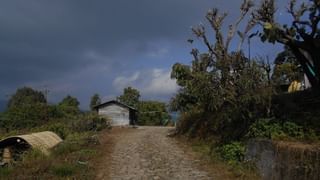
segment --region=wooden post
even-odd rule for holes
[[[10,147],[6,147],[5,149],[4,147],[3,154],[3,161],[2,159],[3,163],[10,164],[12,160],[12,156]]]

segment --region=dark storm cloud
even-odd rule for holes
[[[142,68],[149,69],[164,68],[163,64],[169,71],[170,65],[181,59],[181,54],[188,55],[189,49],[185,51],[186,39],[190,37],[190,27],[204,21],[204,16],[207,10],[212,7],[218,7],[226,10],[233,17],[237,18],[240,0],[113,0],[1,0],[0,5],[0,100],[7,94],[11,93],[18,87],[25,85],[31,85],[38,87],[48,83],[52,92],[50,96],[54,96],[54,91],[62,94],[70,93],[79,96],[80,100],[87,99],[94,92],[105,91],[115,93],[112,89],[112,83],[115,78],[138,71]],[[165,58],[166,63],[160,58]]]
[[[87,51],[93,51],[110,56],[114,56],[127,50],[122,48],[128,43],[132,45],[133,51],[144,51],[148,41],[155,41],[163,38],[173,40],[182,39],[187,32],[190,25],[199,21],[199,14],[204,14],[203,10],[205,5],[211,4],[209,1],[179,0],[163,0],[159,1],[145,0],[137,0],[133,1],[125,0],[111,0],[107,1],[97,0],[93,1],[81,0],[27,0],[10,0],[0,2],[0,56],[1,62],[0,71],[0,81],[2,85],[17,84],[26,81],[38,80],[73,72],[78,69],[96,63],[102,63],[89,58],[85,55]]]

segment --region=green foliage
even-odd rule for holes
[[[42,92],[34,90],[25,86],[24,88],[17,89],[16,93],[10,98],[7,109],[2,116],[0,120],[3,127],[7,129],[19,129],[29,127],[33,127],[38,126],[48,121],[49,117],[48,116],[48,107],[45,97]]]
[[[65,97],[65,98],[58,104],[62,106],[66,105],[64,106],[69,106],[78,107],[80,104],[78,100],[76,100],[78,99],[69,95]]]
[[[87,114],[82,116],[77,120],[75,120],[70,123],[71,125],[72,130],[77,132],[92,131],[100,131],[111,126],[111,121],[107,118],[102,116],[96,115],[98,114],[90,113],[92,114]]]
[[[43,154],[40,150],[32,149],[29,151],[25,152],[25,154],[23,154],[22,161],[26,162],[32,160],[40,160],[40,161],[47,158],[47,156]]]
[[[10,175],[11,173],[12,175],[13,169],[12,167],[3,167],[1,168],[0,169],[0,178],[3,179],[8,179],[8,178]]]
[[[13,94],[9,100],[8,105],[9,110],[11,108],[23,107],[27,104],[35,104],[39,103],[46,104],[47,102],[45,97],[43,93],[39,91],[37,91],[31,88],[28,87],[18,88],[14,95]]]
[[[101,100],[99,94],[94,94],[91,98],[90,104],[90,108],[93,112],[95,106],[99,105],[100,103],[101,105]]]
[[[207,13],[206,18],[214,33],[215,41],[210,42],[207,27],[200,25],[192,29],[195,36],[203,42],[208,51],[202,53],[196,48],[192,49],[191,53],[193,57],[191,65],[186,65],[177,63],[172,67],[171,78],[176,79],[177,83],[181,88],[175,98],[171,100],[171,109],[186,112],[195,112],[198,119],[190,120],[188,117],[185,124],[181,118],[179,128],[187,128],[187,130],[178,130],[181,132],[195,133],[202,136],[206,136],[218,133],[222,141],[228,142],[240,139],[247,131],[251,123],[261,116],[264,117],[270,115],[271,100],[271,96],[273,92],[270,81],[270,74],[271,70],[270,65],[255,59],[247,59],[241,49],[241,45],[248,36],[248,32],[253,28],[256,23],[254,20],[249,22],[243,32],[238,31],[240,38],[240,44],[238,49],[234,51],[229,50],[230,43],[237,31],[242,19],[246,19],[246,15],[252,12],[253,3],[249,0],[243,2],[240,8],[241,19],[231,26],[227,34],[222,31],[226,14],[219,13],[218,9],[212,9]],[[188,116],[194,116],[188,113]]]
[[[218,152],[220,153],[222,158],[225,160],[230,164],[236,164],[243,161],[245,155],[245,151],[246,151],[245,147],[242,143],[238,142],[231,142],[231,143],[223,145],[219,148],[218,147]]]
[[[47,178],[52,179],[57,179],[63,177],[69,177],[72,179],[93,179],[95,176],[93,169],[87,162],[92,162],[92,158],[97,156],[97,146],[99,143],[97,136],[94,129],[82,127],[83,128],[76,127],[69,121],[62,119],[55,122],[50,122],[49,124],[29,130],[27,131],[36,132],[50,130],[57,133],[64,138],[63,142],[54,147],[50,156],[46,156],[39,151],[35,150],[26,151],[22,156],[20,162],[15,163],[7,168],[0,168],[0,178],[11,179],[43,179]],[[79,119],[79,121],[87,121],[88,118],[94,115],[88,115]],[[20,132],[13,132],[8,136],[15,134],[23,134]],[[80,164],[79,162],[85,162]]]
[[[303,80],[304,76],[303,70],[299,64],[299,63],[296,58],[288,48],[286,47],[284,51],[278,54],[275,60],[274,65],[275,63],[274,71],[272,75],[272,79],[274,84],[277,86],[285,84],[289,84],[295,80],[299,81]]]
[[[198,110],[195,108],[187,112],[183,112],[180,116],[180,117],[177,123],[177,131],[181,134],[187,134],[190,136],[198,136],[202,137],[203,133],[199,132],[204,129],[200,129],[198,124],[203,123],[203,119],[204,119],[203,115],[203,111],[199,110]],[[203,135],[206,136],[207,134]]]
[[[26,89],[27,93],[21,93],[20,89],[18,95],[14,95],[9,109],[5,112],[0,114],[0,123],[1,127],[0,132],[6,132],[6,134],[1,134],[1,138],[19,134],[26,134],[34,132],[48,131],[52,131],[58,134],[64,141],[54,148],[50,156],[44,156],[41,152],[34,150],[27,151],[15,159],[19,162],[13,164],[7,168],[0,168],[0,178],[7,179],[57,179],[63,177],[70,177],[73,179],[93,179],[95,176],[93,168],[86,163],[96,156],[96,147],[99,143],[97,136],[94,132],[110,127],[110,122],[106,117],[101,117],[94,113],[80,113],[78,99],[68,96],[58,105],[52,105],[48,106],[43,100],[38,101],[39,98],[32,97],[39,94]],[[80,164],[79,162],[86,162]]]
[[[68,94],[58,105],[58,107],[65,117],[75,116],[76,115],[80,113],[79,106],[80,104],[77,98],[73,97],[69,95]]]
[[[80,115],[71,119],[56,119],[52,120],[45,125],[41,126],[32,129],[30,130],[34,132],[45,131],[50,131],[54,132],[59,135],[62,139],[66,139],[69,135],[76,132],[78,133],[83,132],[83,133],[88,132],[93,132],[100,131],[104,129],[112,127],[109,119],[103,116],[100,116],[94,113],[89,113],[87,114]]]
[[[289,47],[289,48],[298,60],[298,62],[308,78],[314,89],[319,89],[320,85],[320,73],[319,71],[320,67],[319,63],[317,63],[319,55],[318,47],[313,45],[318,42],[318,40],[320,33],[319,29],[318,20],[320,17],[319,0],[309,0],[307,4],[306,1],[289,0],[288,11],[294,21],[287,24],[282,25],[276,22],[274,17],[276,10],[275,0],[263,0],[260,6],[253,14],[254,21],[263,26],[263,33],[260,34],[261,39],[263,42],[267,41],[271,43],[275,43],[276,42],[281,43]],[[304,51],[303,53],[301,49]]]
[[[117,98],[118,101],[134,108],[137,108],[139,101],[140,96],[140,92],[138,90],[131,87],[128,87],[124,89],[123,93],[124,94],[118,97]]]
[[[73,132],[68,135],[65,140],[56,147],[55,148],[53,152],[54,155],[59,156],[65,155],[67,154],[76,152],[82,150],[80,149],[84,150],[89,147],[93,145],[99,144],[98,140],[96,138],[92,133],[92,132],[77,133]]]
[[[69,133],[70,135],[70,130],[66,124],[62,123],[53,123],[55,124],[51,124],[46,127],[46,130],[51,131],[55,133],[60,136],[63,140],[64,139],[68,136]]]
[[[267,116],[270,108],[270,102],[272,90],[268,81],[268,77],[262,65],[257,62],[250,62],[241,54],[234,53],[229,56],[230,59],[224,59],[224,61],[230,61],[228,67],[235,71],[225,72],[223,66],[214,66],[208,71],[206,67],[204,71],[198,69],[199,66],[203,66],[200,58],[189,67],[191,73],[191,77],[184,78],[185,84],[172,102],[180,110],[189,112],[193,109],[199,109],[202,113],[202,118],[196,119],[184,124],[193,124],[184,128],[207,128],[200,131],[204,132],[217,133],[221,134],[224,141],[228,141],[238,139],[245,134],[251,123],[257,118],[263,116]],[[175,73],[173,68],[173,75]]]
[[[64,116],[64,112],[62,111],[62,107],[61,109],[58,105],[49,105],[48,108],[48,115],[50,119],[56,119],[63,118]]]
[[[52,169],[51,167],[53,174],[54,174],[61,177],[66,177],[70,176],[74,174],[76,170],[74,165],[66,164],[55,164],[57,165],[53,165]]]
[[[140,101],[138,105],[138,109],[139,113],[138,118],[138,124],[141,125],[166,125],[166,124],[170,118],[166,108],[166,104],[161,102],[155,101]]]
[[[261,119],[252,124],[246,136],[250,138],[268,138],[278,140],[287,139],[308,140],[315,140],[316,136],[314,131],[308,128],[307,130],[300,126],[292,122],[283,122],[285,123],[278,122],[274,119]]]

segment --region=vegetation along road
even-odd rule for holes
[[[182,145],[173,138],[167,137],[168,131],[172,128],[162,127],[140,127],[135,129],[123,128],[113,129],[111,133],[107,132],[107,135],[102,137],[102,142],[106,149],[105,156],[100,162],[97,179],[160,179],[179,179],[183,180],[194,179],[215,179],[212,173],[207,171],[201,166],[201,162],[190,149]],[[110,151],[110,146],[114,147]],[[110,137],[113,141],[110,142]]]

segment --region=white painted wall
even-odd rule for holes
[[[105,115],[112,119],[112,125],[115,126],[129,125],[130,124],[129,115],[129,109],[123,107],[116,104],[112,104],[105,107],[102,107],[98,109],[98,114],[101,115]]]

